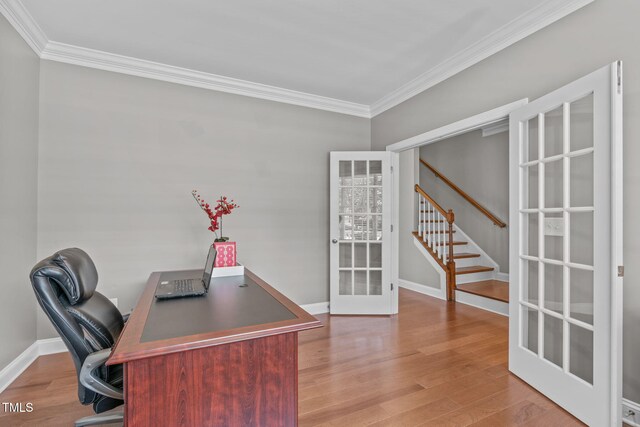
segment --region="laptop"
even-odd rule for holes
[[[201,296],[205,295],[208,291],[211,279],[213,268],[217,254],[217,252],[212,244],[209,250],[202,278],[180,279],[160,282],[156,290],[155,297],[158,299],[167,299],[189,297]]]

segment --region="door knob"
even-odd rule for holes
[[[332,242],[334,244],[338,243],[338,240],[337,239],[333,239]]]

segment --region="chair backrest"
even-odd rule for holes
[[[30,277],[38,302],[62,338],[73,359],[78,375],[86,357],[90,354],[114,345],[124,326],[123,317],[116,307],[103,295],[95,291],[98,281],[98,275],[95,265],[87,253],[76,247],[62,250],[36,264],[30,273]],[[78,380],[78,397],[83,404],[88,404],[97,400],[100,396],[82,386]]]

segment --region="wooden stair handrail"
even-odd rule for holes
[[[501,228],[507,227],[507,224],[498,218],[473,198],[461,189],[455,184],[431,165],[427,162],[421,158],[420,163],[426,167],[451,188],[455,191],[468,202],[490,219],[494,224]],[[425,193],[423,196],[427,194]],[[431,201],[433,200],[429,198]]]
[[[449,214],[449,212],[444,209],[430,196],[417,184],[415,184],[415,192],[419,193],[423,197],[428,200],[445,219],[449,222],[453,222],[453,220],[450,221]]]

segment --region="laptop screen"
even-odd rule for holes
[[[217,254],[217,252],[213,245],[211,245],[208,254],[205,266],[202,280],[204,286],[207,291],[210,284],[212,272]]]

